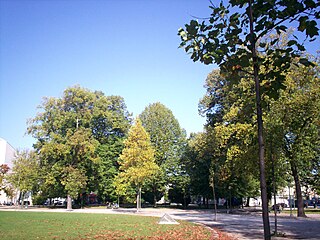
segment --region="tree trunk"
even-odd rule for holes
[[[70,195],[67,195],[67,210],[72,210],[72,199]]]
[[[211,180],[212,182],[213,197],[214,203],[214,207],[215,221],[217,221],[217,203],[215,191],[214,182],[214,178],[213,175]]]
[[[156,189],[156,185],[154,182],[153,192],[154,204],[154,208],[158,207],[157,206],[157,194]]]
[[[250,24],[251,44],[252,50],[251,48],[252,55],[254,75],[255,86],[256,98],[257,122],[258,126],[258,133],[259,153],[259,157],[260,179],[260,185],[262,204],[262,212],[264,231],[264,240],[271,240],[268,206],[267,192],[265,172],[264,146],[263,133],[263,128],[262,111],[261,100],[260,89],[258,57],[256,51],[256,41],[254,32],[253,23],[252,0],[249,0],[249,13]]]
[[[141,187],[138,187],[137,200],[137,211],[138,213],[141,209]]]
[[[247,199],[245,207],[249,207],[250,206],[249,202],[250,204],[250,197],[247,197]]]
[[[278,234],[277,232],[277,211],[278,211],[276,199],[276,189],[275,172],[275,167],[274,158],[272,152],[272,144],[271,146],[271,151],[272,167],[272,174],[273,188],[274,204],[274,220],[275,218],[274,223],[275,224],[274,235],[278,236],[276,235]],[[279,207],[279,212],[280,210],[280,205]]]
[[[306,217],[306,215],[304,211],[304,204],[302,196],[301,186],[299,178],[298,171],[296,165],[292,159],[291,159],[290,163],[293,177],[295,182],[296,193],[298,209],[297,216],[300,217]]]
[[[277,211],[280,211],[280,205],[278,210],[278,208],[276,200],[277,190],[276,192],[276,187],[275,170],[275,160],[273,152],[273,143],[271,139],[270,140],[270,154],[272,165],[272,178],[273,188],[274,206],[274,235],[277,236],[278,234],[278,224]]]
[[[155,192],[154,195],[154,208],[157,208],[157,198]]]

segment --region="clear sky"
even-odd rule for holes
[[[65,88],[77,85],[90,89],[103,91],[107,95],[118,95],[124,98],[129,111],[135,116],[141,113],[148,104],[160,102],[173,111],[180,124],[188,133],[202,131],[205,119],[198,115],[198,101],[205,93],[203,85],[207,75],[214,67],[192,62],[184,51],[178,48],[180,40],[177,34],[178,29],[191,20],[192,16],[205,17],[210,15],[209,0],[17,0],[0,0],[0,137],[8,141],[16,149],[31,148],[34,141],[30,136],[25,135],[28,119],[35,117],[43,97],[61,97]]]

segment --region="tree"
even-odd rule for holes
[[[281,143],[283,155],[291,170],[291,174],[295,182],[296,193],[298,202],[298,217],[305,217],[304,208],[304,204],[302,196],[302,185],[314,177],[314,172],[316,160],[319,153],[319,121],[320,117],[319,72],[319,66],[315,67],[297,67],[293,65],[287,75],[285,83],[286,89],[280,91],[279,100],[270,100],[270,111],[267,123],[267,129],[275,128],[276,133],[271,138],[280,140],[277,141]]]
[[[35,151],[27,150],[18,151],[15,159],[13,163],[12,173],[8,176],[8,180],[14,187],[16,189],[20,192],[20,199],[23,205],[23,200],[28,192],[32,192],[36,194],[39,189],[39,184],[41,180],[41,171],[39,163],[40,163],[38,155]]]
[[[141,210],[141,190],[147,179],[148,179],[159,170],[158,166],[155,162],[155,151],[151,143],[149,135],[143,127],[140,119],[136,119],[135,123],[130,129],[128,134],[128,138],[124,142],[125,146],[119,158],[119,170],[120,170],[117,181],[118,183],[129,182],[133,184],[137,189],[137,211]],[[119,186],[123,187],[123,184],[115,184]]]
[[[290,40],[286,49],[273,49],[269,47],[276,45],[279,40],[278,38],[268,44],[262,41],[270,32],[275,31],[278,33],[287,29],[285,24],[298,22],[298,30],[305,33],[307,37],[314,39],[319,33],[315,19],[319,19],[320,15],[319,10],[320,2],[311,0],[291,1],[273,0],[271,1],[231,0],[226,8],[222,3],[217,7],[211,4],[212,13],[209,19],[209,25],[204,20],[201,24],[194,20],[185,25],[185,29],[179,29],[179,34],[182,42],[180,46],[184,48],[187,52],[191,52],[191,58],[195,61],[200,61],[206,64],[217,63],[223,73],[229,73],[228,80],[233,81],[237,81],[243,72],[250,66],[252,70],[248,72],[253,78],[255,83],[257,126],[259,149],[260,184],[263,210],[264,239],[271,239],[268,209],[265,170],[265,149],[263,135],[263,129],[261,97],[261,90],[262,85],[269,85],[268,94],[275,96],[279,88],[283,88],[284,74],[289,67],[293,59],[301,54],[298,52],[305,50],[302,44],[298,43],[297,38]],[[307,65],[311,64],[307,59],[301,58],[299,63]],[[257,54],[263,51],[264,55]]]
[[[205,133],[192,133],[188,139],[188,140],[185,152],[183,156],[182,161],[185,166],[188,175],[190,179],[190,193],[195,196],[203,196],[204,201],[210,197],[211,195],[210,187],[209,183],[211,162],[212,160],[210,157],[212,156],[205,151],[209,148],[214,151],[213,147],[206,144],[206,138]]]
[[[256,196],[257,190],[255,186],[257,175],[256,176],[257,169],[255,160],[257,156],[255,151],[257,143],[255,142],[256,137],[254,129],[254,103],[252,99],[254,85],[251,78],[243,78],[237,83],[231,84],[226,78],[221,75],[219,70],[213,70],[208,76],[205,83],[206,93],[199,103],[199,111],[208,118],[204,134],[198,141],[199,143],[195,145],[202,158],[209,157],[211,162],[208,166],[211,170],[211,174],[217,178],[214,182],[211,176],[211,183],[217,182],[220,189],[220,193],[223,188],[231,189],[234,197],[249,197]]]
[[[159,195],[159,197],[163,196],[165,190],[165,186],[173,182],[171,181],[177,182],[178,178],[174,179],[174,176],[179,176],[180,181],[181,180],[179,172],[180,160],[185,146],[186,138],[185,130],[181,128],[178,121],[174,116],[171,110],[162,104],[158,102],[146,107],[142,113],[139,116],[143,126],[150,136],[151,142],[155,150],[155,160],[160,169],[158,173],[151,181],[151,186],[153,194],[153,202],[155,207]]]
[[[92,174],[91,179],[93,180],[87,183],[94,186],[90,186],[91,189],[96,189],[99,197],[104,201],[112,202],[117,200],[118,195],[115,191],[113,184],[114,179],[118,173],[118,158],[123,148],[123,142],[122,138],[109,139],[105,144],[101,144],[97,149],[97,153],[100,159],[100,164],[94,165]]]
[[[5,186],[4,181],[6,175],[10,169],[8,165],[6,164],[1,164],[0,167],[0,190],[4,190]]]
[[[45,98],[41,106],[43,111],[37,114],[37,116],[29,121],[28,132],[38,140],[34,146],[39,153],[41,166],[46,172],[43,186],[43,192],[51,196],[61,196],[61,193],[66,194],[68,198],[68,203],[67,208],[71,210],[71,195],[76,197],[75,190],[80,196],[80,193],[94,191],[98,189],[101,194],[105,192],[104,188],[97,184],[101,179],[105,185],[104,171],[106,162],[105,157],[98,149],[105,144],[123,139],[129,127],[130,121],[130,115],[127,111],[123,99],[116,96],[107,97],[101,92],[94,92],[78,87],[73,87],[65,90],[62,98]],[[119,147],[117,150],[119,155],[121,150]],[[81,182],[76,183],[78,177]],[[111,156],[113,162],[117,161]],[[104,157],[102,162],[101,156]]]
[[[13,194],[14,190],[10,184],[10,182],[9,184],[6,178],[9,176],[10,167],[6,164],[1,164],[0,167],[0,192],[3,191],[9,197],[13,197]],[[1,192],[0,194],[1,196]]]

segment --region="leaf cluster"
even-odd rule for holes
[[[285,73],[289,68],[294,59],[301,56],[301,52],[305,51],[303,44],[304,40],[314,41],[319,34],[318,21],[320,17],[320,1],[304,0],[300,1],[294,0],[287,1],[279,0],[273,0],[269,1],[261,0],[255,1],[233,0],[226,7],[222,2],[217,6],[210,6],[212,12],[208,20],[200,22],[193,20],[183,28],[179,29],[178,34],[181,39],[180,47],[184,49],[190,56],[193,61],[199,61],[205,64],[217,64],[223,74],[229,74],[231,81],[239,80],[242,74],[246,73],[253,76],[253,68],[249,68],[252,64],[254,58],[265,69],[258,74],[261,81],[269,81],[269,86],[271,93],[275,98],[277,89],[282,88],[285,77]],[[293,33],[291,38],[289,38],[285,47],[278,47],[282,40],[278,36],[269,41],[271,35],[280,35],[288,30],[288,26],[296,26],[298,31],[304,33],[306,37],[302,42],[299,33]],[[314,64],[305,57],[301,57],[299,61],[306,66],[310,66]],[[254,24],[250,26],[250,18]],[[259,53],[256,57],[253,55]]]

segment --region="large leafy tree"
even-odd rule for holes
[[[98,195],[103,201],[107,201],[114,202],[117,198],[117,194],[115,191],[113,184],[114,179],[118,173],[118,168],[119,168],[117,160],[123,148],[123,142],[122,138],[110,139],[107,143],[101,145],[97,148],[97,152],[100,158],[100,164],[94,165],[92,174],[91,178],[93,179],[87,184],[90,184],[90,188],[97,190]]]
[[[210,189],[210,177],[211,162],[214,160],[212,154],[215,150],[215,147],[207,143],[207,135],[204,133],[192,133],[189,138],[187,144],[186,148],[185,153],[182,159],[183,163],[186,167],[187,172],[190,178],[190,193],[195,196],[202,196],[204,204],[208,203],[208,199],[212,197],[212,192]]]
[[[256,166],[255,162],[256,154],[254,150],[256,146],[255,135],[252,122],[254,121],[254,103],[252,99],[253,93],[253,81],[249,78],[244,78],[236,84],[231,84],[221,75],[219,70],[213,70],[208,76],[205,83],[206,93],[200,102],[199,107],[201,113],[207,116],[207,124],[204,135],[197,145],[200,153],[205,156],[210,156],[211,160],[211,173],[218,177],[220,188],[228,189],[232,190],[232,195],[238,197],[251,196],[257,191],[254,188],[257,176]]]
[[[263,0],[231,0],[228,6],[224,6],[222,2],[217,6],[211,5],[212,12],[208,23],[204,21],[200,23],[194,20],[185,25],[185,29],[180,29],[179,34],[181,37],[181,47],[184,47],[186,51],[191,53],[191,58],[195,61],[200,61],[206,64],[217,63],[222,72],[229,73],[228,79],[231,81],[238,80],[244,70],[251,75],[255,83],[257,126],[259,151],[260,184],[263,210],[264,238],[271,239],[268,209],[265,169],[265,145],[264,147],[261,95],[262,85],[267,84],[269,87],[269,95],[276,95],[277,90],[284,87],[283,82],[285,77],[284,73],[288,70],[293,59],[301,54],[298,52],[304,49],[303,45],[298,42],[297,37],[292,39],[288,42],[287,48],[272,48],[279,42],[278,38],[268,44],[264,43],[263,39],[267,37],[271,32],[276,31],[278,34],[287,29],[286,23],[292,25],[297,23],[298,30],[314,40],[314,37],[318,35],[317,21],[320,17],[319,9],[320,1],[306,0],[297,1],[297,0],[288,1],[278,0],[267,1]],[[301,58],[300,63],[310,66],[310,62],[306,58]],[[252,69],[248,72],[247,70],[248,66]],[[264,52],[264,55],[260,55],[259,52]]]
[[[78,87],[73,87],[65,90],[62,98],[46,98],[40,107],[44,110],[29,122],[28,132],[38,140],[34,146],[40,156],[40,162],[41,166],[47,173],[44,177],[43,184],[43,192],[51,196],[59,194],[63,191],[68,197],[68,208],[71,209],[71,197],[75,198],[79,194],[83,192],[98,190],[103,194],[104,190],[100,188],[96,189],[97,182],[101,180],[104,184],[106,180],[103,172],[106,156],[97,150],[101,145],[108,144],[108,140],[115,139],[124,138],[130,123],[130,116],[126,109],[123,99],[115,96],[107,97],[101,92],[94,92]]]
[[[155,151],[151,143],[149,135],[143,127],[140,119],[136,119],[135,124],[130,128],[127,139],[124,142],[124,148],[119,158],[120,171],[115,181],[115,184],[118,189],[119,194],[125,186],[124,182],[130,183],[136,187],[137,191],[137,211],[141,210],[141,192],[142,188],[146,181],[152,177],[152,175],[156,174],[159,168],[155,161]]]
[[[164,194],[165,186],[174,182],[178,185],[179,179],[182,181],[180,174],[181,168],[180,160],[185,146],[186,138],[186,133],[180,126],[178,121],[174,116],[171,110],[161,103],[157,102],[149,105],[144,110],[139,116],[143,126],[150,136],[151,142],[155,150],[155,160],[161,170],[155,175],[150,184],[151,186],[154,198],[153,199],[154,204],[156,207],[156,200]]]
[[[317,157],[319,153],[319,126],[320,113],[319,76],[319,67],[297,67],[293,65],[285,80],[286,89],[281,91],[279,99],[270,101],[270,115],[265,123],[268,129],[275,129],[272,139],[281,144],[282,148],[282,152],[289,165],[295,184],[296,193],[298,201],[298,216],[305,216],[303,205],[302,191],[301,188],[305,183],[313,184],[307,180],[314,178],[314,170],[317,163]]]

